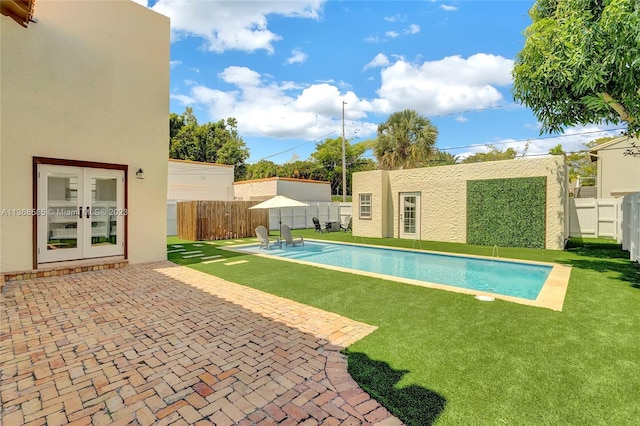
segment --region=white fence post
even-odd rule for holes
[[[623,230],[623,234],[622,249],[629,251],[631,261],[640,262],[640,193],[635,193],[624,197],[623,206],[623,222],[622,226]]]

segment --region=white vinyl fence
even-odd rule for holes
[[[569,201],[569,226],[570,236],[576,237],[595,238],[612,238],[620,242],[622,237],[622,198],[603,199],[589,198],[571,198]]]
[[[167,236],[177,236],[177,202],[173,200],[169,200],[167,203]]]
[[[280,212],[283,224],[287,224],[291,229],[312,228],[315,227],[312,220],[313,216],[318,218],[324,229],[326,222],[340,222],[347,216],[351,215],[351,203],[325,202],[309,202],[307,207],[285,208],[280,209]],[[177,202],[173,200],[167,201],[167,236],[173,236],[177,235]],[[269,230],[279,230],[279,214],[277,209],[270,209],[269,215]]]
[[[341,222],[346,216],[351,215],[351,203],[325,202],[308,202],[309,206],[277,209],[270,209],[269,216],[269,230],[278,230],[280,217],[283,224],[287,225],[292,229],[297,229],[314,228],[312,218],[317,216],[323,229],[327,222]]]
[[[622,232],[622,249],[629,251],[631,261],[640,262],[640,193],[624,196],[622,204],[623,213]]]

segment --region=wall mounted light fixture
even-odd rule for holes
[[[145,178],[143,169],[141,168],[139,168],[136,173],[136,178],[139,179],[143,179]]]

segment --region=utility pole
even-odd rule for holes
[[[347,202],[346,187],[346,164],[345,143],[345,135],[344,112],[344,107],[346,103],[344,100],[342,103],[342,182],[343,202]]]

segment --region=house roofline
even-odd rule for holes
[[[634,138],[628,135],[624,135],[619,137],[605,143],[596,146],[588,150],[588,154],[591,162],[595,161],[598,157],[597,152],[601,150],[604,150],[608,148],[621,142],[629,140]]]
[[[217,163],[202,162],[190,160],[173,159],[171,158],[170,157],[169,162],[173,162],[186,164],[211,166],[220,167],[234,168],[234,166],[232,165],[221,164]]]
[[[276,181],[284,181],[299,182],[319,184],[330,184],[330,182],[326,181],[315,180],[307,179],[300,179],[281,177],[272,177],[268,178],[264,178],[234,182],[234,185],[253,183],[261,182]]]

